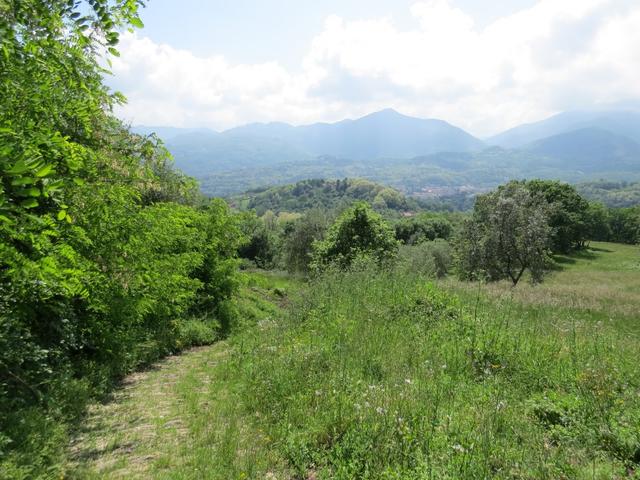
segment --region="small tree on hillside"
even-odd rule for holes
[[[521,182],[511,182],[495,191],[478,197],[471,218],[465,222],[456,243],[457,266],[459,275],[462,279],[486,278],[492,281],[509,278],[515,287],[527,269],[533,282],[541,281],[548,262],[551,231],[548,214],[549,206],[544,200],[534,196]]]
[[[283,247],[284,263],[288,271],[293,272],[308,273],[310,264],[312,260],[313,246],[314,243],[323,239],[327,228],[328,222],[326,215],[322,210],[311,210],[292,224],[290,230],[285,232],[286,236],[283,243]]]
[[[315,269],[321,270],[330,264],[334,264],[343,269],[349,267],[355,259],[361,256],[370,256],[380,263],[394,258],[397,252],[398,244],[394,237],[394,231],[367,203],[359,202],[342,214],[331,227],[325,239],[314,244],[313,265]]]

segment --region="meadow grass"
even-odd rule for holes
[[[174,377],[159,374],[150,384],[168,383],[163,395],[170,408],[147,393],[130,405],[120,401],[128,415],[153,423],[156,435],[132,442],[122,428],[93,436],[106,446],[106,457],[80,457],[77,477],[197,479],[201,478],[338,479],[640,479],[640,368],[639,315],[632,307],[640,280],[637,248],[595,243],[591,251],[563,259],[545,284],[520,286],[465,284],[451,280],[436,283],[406,272],[364,268],[347,273],[330,273],[304,286],[284,276],[251,273],[239,305],[251,321],[227,341],[185,356]]]

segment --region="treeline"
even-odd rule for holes
[[[437,213],[433,212],[407,213],[403,217],[387,211],[385,216],[377,213],[364,201],[340,210],[312,209],[303,214],[267,211],[262,217],[245,212],[241,228],[250,241],[239,250],[243,258],[261,268],[279,268],[304,274],[312,273],[336,262],[340,269],[348,266],[357,258],[370,256],[398,260],[408,268],[437,276],[445,275],[454,267],[460,278],[498,280],[509,278],[516,285],[526,271],[532,280],[540,281],[553,262],[552,256],[567,254],[587,247],[591,240],[635,244],[640,240],[640,208],[610,209],[600,204],[587,202],[571,185],[551,180],[512,181],[477,198],[472,213]],[[381,254],[376,242],[381,242],[384,251],[391,250],[393,255]]]
[[[640,182],[610,181],[601,180],[594,182],[590,182],[577,185],[578,192],[590,201],[598,202],[613,208],[625,208],[640,205]]]
[[[115,56],[119,30],[125,26],[139,26],[138,1],[118,2],[91,0],[88,5],[60,0],[10,0],[0,3],[0,205],[0,477],[9,478],[61,477],[58,469],[67,443],[67,433],[90,399],[103,395],[120,376],[143,364],[192,344],[210,342],[227,329],[234,318],[233,295],[237,285],[237,262],[234,257],[242,237],[235,218],[221,200],[206,200],[199,194],[195,182],[172,169],[168,154],[156,138],[133,135],[109,112],[123,98],[104,87],[98,52],[107,49]]]
[[[415,246],[436,240],[447,240],[451,238],[457,225],[465,216],[461,214],[446,214],[431,212],[422,212],[406,217],[399,217],[395,215],[381,215],[366,202],[353,202],[350,206],[335,210],[312,209],[302,213],[294,213],[282,212],[277,215],[269,210],[259,218],[255,212],[243,212],[240,227],[248,241],[239,248],[240,257],[244,259],[248,267],[255,266],[266,269],[279,269],[306,275],[313,271],[314,255],[320,244],[338,224],[351,221],[354,217],[358,217],[357,226],[352,228],[341,241],[343,253],[350,249],[363,252],[369,250],[357,242],[371,234],[365,227],[378,228],[371,225],[385,225],[384,231],[389,230],[395,246]]]

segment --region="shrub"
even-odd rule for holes
[[[301,218],[295,221],[290,231],[286,234],[283,245],[284,263],[288,271],[294,273],[296,272],[305,273],[309,272],[312,259],[313,247],[314,242],[321,241],[324,237],[327,227],[327,218],[324,212],[317,210],[313,210],[308,212]]]
[[[349,267],[357,257],[372,257],[379,265],[396,257],[398,242],[394,239],[393,231],[384,221],[381,216],[372,210],[368,204],[361,202],[346,210],[336,221],[329,231],[324,241],[314,243],[313,263],[314,269],[321,270],[333,264],[342,269]]]
[[[429,277],[440,278],[445,276],[449,273],[452,263],[451,248],[445,240],[425,241],[415,246],[402,246],[400,250],[400,262],[403,268],[411,272]]]

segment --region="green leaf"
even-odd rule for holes
[[[40,178],[44,177],[55,172],[53,164],[47,164],[38,170],[35,175]]]
[[[30,169],[30,166],[23,160],[19,160],[13,167],[6,171],[6,173],[13,175],[21,174],[24,173]]]
[[[109,47],[108,50],[111,54],[117,57],[121,56],[120,55],[119,51],[116,49],[112,47]]]
[[[39,204],[37,200],[33,198],[22,201],[20,204],[21,207],[28,209],[37,207]]]
[[[57,215],[57,219],[60,221],[65,219],[67,215],[67,211],[65,210],[60,210]]]
[[[131,25],[132,25],[137,28],[141,28],[140,29],[144,28],[144,24],[143,23],[139,18],[135,17],[130,20]]]
[[[73,178],[73,181],[76,185],[81,186],[85,185],[85,181],[83,179],[79,178]]]
[[[22,186],[31,184],[35,183],[36,179],[31,177],[19,177],[11,181],[11,185],[14,186]]]

